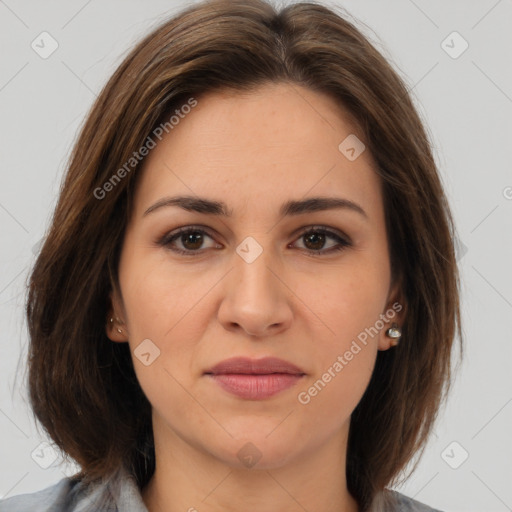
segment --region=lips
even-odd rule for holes
[[[272,357],[267,357],[260,359],[252,359],[244,357],[236,357],[221,362],[216,365],[205,373],[214,375],[233,374],[256,375],[280,374],[303,375],[306,373],[295,365],[284,360]]]
[[[238,357],[223,361],[207,371],[205,375],[210,378],[224,390],[237,397],[249,400],[260,400],[268,398],[293,386],[304,377],[305,372],[295,365],[281,359],[269,357],[256,360],[242,357]]]

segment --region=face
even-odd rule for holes
[[[137,187],[131,219],[127,227],[119,265],[120,290],[111,294],[113,313],[123,323],[107,329],[111,340],[129,343],[138,380],[153,408],[153,426],[171,439],[202,451],[229,465],[242,467],[244,449],[257,456],[260,468],[273,468],[315,452],[319,447],[347,432],[350,416],[369,383],[378,351],[391,347],[385,332],[391,321],[401,323],[397,305],[397,288],[391,280],[382,193],[371,155],[353,142],[364,138],[347,115],[331,98],[294,85],[272,84],[250,94],[212,93],[198,99],[198,104],[149,152]],[[297,375],[279,367],[277,375],[239,375],[232,367],[224,376],[210,372],[215,365],[233,357],[282,359],[300,369]],[[164,200],[180,196],[223,203],[227,216],[202,202],[181,205]],[[345,206],[323,209],[321,202],[306,202],[310,198],[345,199]],[[290,201],[299,203],[285,213],[280,210]]]

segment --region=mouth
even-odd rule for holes
[[[270,357],[259,359],[253,359],[242,357],[238,357],[223,361],[204,373],[208,377],[218,384],[223,389],[229,393],[244,399],[253,400],[259,400],[271,397],[295,385],[306,375],[304,371],[292,363],[276,358]]]

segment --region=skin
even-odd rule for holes
[[[152,405],[157,471],[141,493],[149,511],[204,511],[300,512],[358,511],[357,503],[346,488],[345,462],[350,417],[368,385],[378,351],[390,349],[390,338],[385,335],[389,321],[315,397],[306,406],[297,400],[298,393],[311,387],[363,331],[371,326],[399,300],[397,284],[392,283],[381,188],[369,150],[350,162],[337,147],[350,133],[364,139],[349,115],[328,96],[291,84],[271,84],[247,94],[224,92],[210,93],[199,98],[198,105],[149,153],[136,191],[133,212],[126,231],[119,267],[120,290],[113,290],[111,315],[120,320],[106,330],[112,342],[129,342],[138,381]],[[202,374],[216,363],[234,356],[276,356],[298,365],[306,374],[296,386],[263,400],[245,400],[229,394]],[[359,203],[368,217],[348,209],[335,209],[282,218],[278,212],[283,202],[315,196],[341,197]],[[192,195],[225,202],[234,215],[226,218],[183,210],[176,206],[162,207],[145,216],[144,211],[165,196]],[[323,251],[338,243],[328,236],[323,243],[309,240],[296,230],[320,224],[351,239],[351,247],[314,257],[306,249]],[[202,243],[178,237],[173,246],[197,254],[186,257],[158,244],[157,239],[181,227],[200,224],[207,232]],[[235,250],[247,236],[253,237],[264,251],[249,264]],[[160,355],[146,367],[132,352],[147,338],[160,350]],[[250,441],[262,458],[250,469],[236,455]],[[398,312],[392,321],[401,325],[404,319]]]

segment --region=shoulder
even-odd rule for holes
[[[57,511],[70,509],[66,505],[72,492],[76,485],[70,478],[64,478],[57,483],[42,490],[28,494],[23,494],[0,500],[0,512],[18,512],[31,510],[43,512],[53,510]]]
[[[425,504],[415,500],[396,491],[391,491],[396,499],[396,506],[393,510],[393,512],[443,512],[438,509],[431,508],[431,507]]]
[[[115,511],[116,507],[112,508],[110,494],[106,485],[97,485],[90,488],[84,488],[80,481],[71,477],[66,477],[53,485],[32,493],[22,494],[0,500],[0,512],[84,512],[89,510],[104,511]]]
[[[443,512],[438,510],[394,490],[386,489],[376,494],[368,512]]]
[[[139,512],[148,512],[134,478],[122,466],[118,471],[102,481],[85,486],[77,477],[68,477],[61,479],[58,483],[37,492],[15,496],[0,501],[0,512]]]

